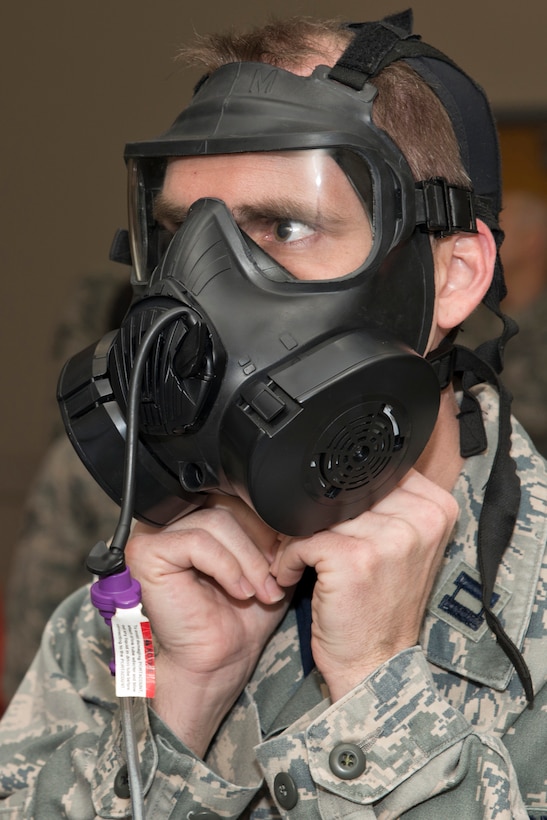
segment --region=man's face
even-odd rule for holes
[[[167,168],[163,188],[155,207],[156,219],[173,234],[184,221],[191,205],[200,198],[214,198],[222,200],[231,212],[239,227],[268,254],[299,280],[324,280],[346,275],[360,267],[367,258],[372,247],[373,231],[367,207],[338,163],[324,150],[259,153],[184,158],[171,160]]]

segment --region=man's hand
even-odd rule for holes
[[[287,610],[288,598],[269,572],[279,541],[277,534],[268,527],[240,499],[212,496],[206,506],[177,521],[161,531],[139,524],[127,546],[126,557],[132,573],[142,584],[144,604],[158,644],[156,697],[153,704],[156,711],[182,740],[199,755],[204,754],[216,729],[243,689],[267,640]]]
[[[191,749],[203,756],[216,729],[247,682],[265,644],[287,610],[292,590],[307,566],[315,566],[318,576],[312,602],[312,651],[316,663],[325,678],[333,700],[339,699],[384,662],[417,642],[426,604],[458,511],[454,497],[418,473],[412,470],[395,490],[362,515],[307,538],[278,537],[239,498],[211,497],[207,505],[160,531],[138,524],[125,552],[133,574],[142,583],[144,604],[158,642],[156,711]]]
[[[289,587],[297,583],[306,566],[314,566],[318,575],[312,601],[312,651],[317,666],[327,682],[333,701],[339,699],[383,663],[399,652],[416,644],[428,599],[449,537],[457,517],[457,504],[451,495],[415,471],[411,471],[390,494],[360,516],[307,538],[285,539],[271,568],[281,586]]]

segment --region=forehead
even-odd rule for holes
[[[190,203],[201,197],[216,197],[228,202],[253,199],[266,196],[271,197],[310,193],[327,190],[335,198],[342,196],[347,188],[347,178],[332,157],[323,150],[276,152],[262,153],[258,152],[226,155],[178,158],[170,160],[167,166],[162,191],[162,198],[168,201]]]

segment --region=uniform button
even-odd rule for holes
[[[331,771],[338,777],[345,780],[353,779],[358,777],[365,771],[366,765],[366,757],[363,751],[358,745],[351,743],[339,743],[331,752],[329,758],[329,763]]]
[[[274,780],[274,794],[280,806],[285,809],[288,810],[292,809],[298,801],[298,791],[292,778],[286,773],[278,773]]]
[[[123,765],[118,772],[114,781],[114,793],[120,798],[126,799],[130,797],[129,780],[127,766]]]

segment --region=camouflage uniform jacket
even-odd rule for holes
[[[478,600],[475,552],[476,521],[493,450],[468,460],[454,489],[461,513],[425,618],[420,643],[391,659],[338,702],[332,704],[316,671],[303,678],[294,612],[290,611],[264,650],[251,681],[218,732],[204,760],[197,759],[141,700],[137,703],[136,720],[148,818],[251,818],[255,820],[318,818],[325,820],[398,817],[442,820],[547,817],[547,567],[544,556],[547,528],[547,468],[517,425],[512,445],[522,483],[522,506],[512,545],[506,552],[498,576],[496,610],[512,640],[522,648],[533,677],[536,699],[533,709],[527,707],[519,681],[483,621]],[[45,632],[40,652],[3,719],[0,745],[0,817],[47,820],[130,817],[129,801],[121,795],[119,774],[125,760],[118,711],[108,668],[110,636],[88,602],[87,591],[78,591],[58,609]],[[481,391],[491,442],[497,404],[490,390]]]

